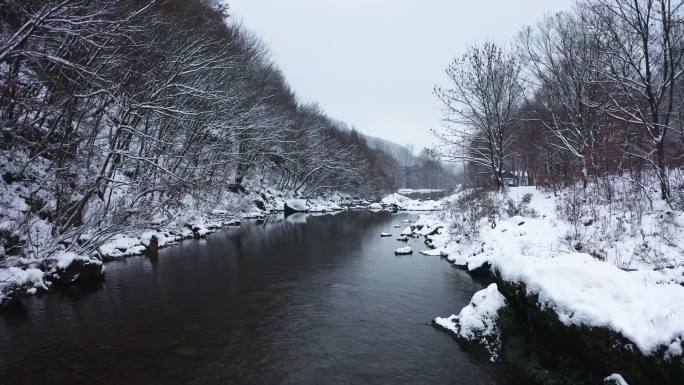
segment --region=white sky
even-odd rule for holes
[[[341,120],[367,134],[391,140],[400,144],[414,143],[418,149],[435,142],[430,130],[441,126],[441,107],[432,92],[435,83],[444,83],[444,69],[452,59],[462,54],[468,45],[491,39],[501,43],[509,43],[524,25],[533,24],[541,15],[571,8],[572,0],[288,0],[228,0],[231,15],[259,34],[271,48],[275,60],[301,101],[318,103],[330,117]]]

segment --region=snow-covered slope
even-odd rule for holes
[[[498,218],[482,217],[472,231],[459,226],[464,217],[451,213],[423,215],[414,228],[414,233],[423,235],[429,230],[442,226],[442,230],[428,237],[428,244],[435,248],[426,254],[447,256],[450,261],[472,271],[485,266],[506,282],[523,284],[528,296],[537,297],[540,308],[553,310],[564,325],[607,328],[625,337],[645,355],[663,352],[664,358],[682,357],[684,335],[684,305],[684,214],[658,204],[642,214],[640,224],[624,210],[611,210],[605,204],[595,203],[589,216],[578,215],[577,221],[569,221],[564,210],[569,191],[563,192],[558,197],[531,187],[511,188],[506,196],[495,196],[500,207],[506,207],[509,199],[519,210],[508,216],[504,209]],[[611,224],[618,222],[633,227],[616,234]],[[656,252],[659,258],[648,258]]]

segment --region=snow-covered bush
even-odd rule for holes
[[[523,195],[519,201],[512,199],[507,199],[505,203],[504,210],[506,214],[510,217],[518,216],[525,217],[537,217],[537,214],[535,210],[529,206],[533,196],[531,193],[526,193],[528,194]]]
[[[455,199],[449,200],[445,203],[445,216],[450,225],[450,229],[452,233],[462,235],[467,238],[474,239],[478,236],[481,222],[486,220],[492,228],[496,227],[497,218],[499,214],[498,209],[488,192],[477,189],[473,189],[465,191]]]

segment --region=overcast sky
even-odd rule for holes
[[[228,0],[231,15],[259,34],[271,48],[274,58],[301,101],[318,103],[331,117],[341,120],[367,134],[391,140],[401,144],[414,143],[418,149],[435,142],[430,130],[441,126],[441,108],[432,91],[435,84],[444,82],[444,68],[469,45],[491,39],[503,43],[509,43],[523,26],[533,24],[541,15],[571,8],[572,0],[288,0]]]

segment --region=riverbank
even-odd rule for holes
[[[576,191],[568,190],[555,194],[530,187],[511,188],[505,195],[474,196],[472,192],[463,192],[443,213],[423,216],[413,227],[414,234],[424,236],[430,249],[423,254],[442,256],[484,282],[492,282],[507,304],[480,316],[478,333],[465,332],[460,320],[473,312],[466,308],[458,315],[436,319],[437,324],[451,331],[460,341],[485,343],[493,358],[513,362],[542,383],[546,383],[542,368],[549,367],[566,372],[569,383],[583,383],[580,379],[586,376],[595,382],[615,372],[621,373],[630,384],[680,384],[684,379],[683,341],[684,337],[684,240],[683,233],[684,215],[654,199],[654,205],[642,211],[624,209],[628,201],[581,200]],[[474,297],[495,297],[491,285],[487,296],[482,291]],[[523,362],[519,358],[523,349],[530,354]]]
[[[103,279],[105,272],[104,262],[142,254],[155,256],[158,249],[176,244],[184,239],[201,238],[227,227],[239,226],[245,220],[263,220],[266,215],[285,212],[318,213],[331,213],[354,209],[386,210],[395,211],[417,210],[426,211],[442,209],[441,202],[429,200],[424,201],[408,198],[396,193],[390,195],[375,203],[346,194],[336,193],[301,199],[296,199],[292,193],[278,191],[262,186],[257,189],[240,193],[226,192],[218,203],[200,202],[189,198],[183,201],[180,208],[159,214],[146,223],[142,221],[119,231],[115,229],[84,229],[82,233],[77,235],[78,240],[76,244],[65,243],[51,237],[52,223],[47,219],[36,218],[31,227],[36,230],[35,236],[26,238],[23,242],[32,244],[32,249],[39,251],[32,255],[21,254],[5,256],[0,265],[0,308],[7,306],[22,296],[47,292],[56,285],[69,285]],[[22,189],[8,184],[2,195],[2,202],[8,202],[8,208],[2,212],[4,227],[9,229],[14,221],[32,210]],[[23,240],[17,235],[17,242]]]
[[[0,269],[0,308],[7,306],[22,296],[31,295],[48,291],[56,285],[70,285],[103,279],[105,272],[104,262],[142,254],[156,255],[158,249],[176,244],[181,240],[193,238],[203,238],[226,227],[238,226],[245,220],[262,220],[267,214],[282,213],[285,203],[291,198],[285,193],[265,189],[257,193],[227,193],[218,205],[209,205],[187,200],[181,208],[158,215],[149,222],[130,226],[118,232],[114,229],[83,229],[84,233],[78,235],[78,244],[59,243],[59,240],[51,238],[49,230],[53,225],[47,220],[38,219],[32,228],[44,228],[37,239],[25,239],[32,243],[35,249],[42,248],[46,250],[32,256],[24,254],[4,256]],[[334,194],[308,199],[307,212],[334,212],[357,206],[347,194]],[[13,203],[13,207],[3,212],[7,226],[12,218],[22,215],[31,208],[15,189],[6,189],[3,200]],[[89,242],[91,247],[82,247]]]

